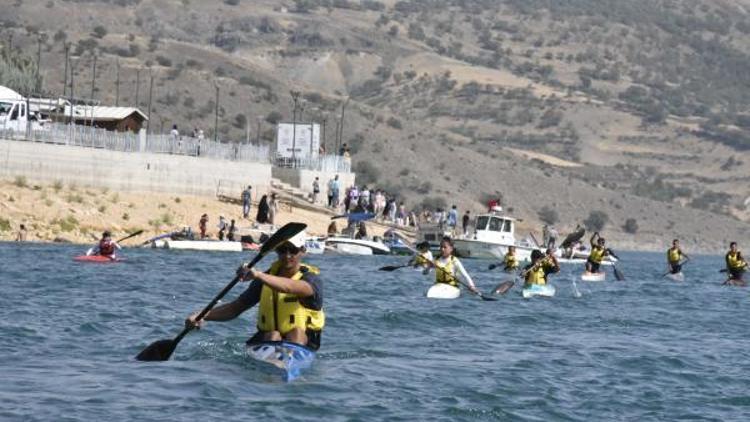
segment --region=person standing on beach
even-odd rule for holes
[[[199,222],[199,226],[200,234],[201,239],[205,239],[207,237],[206,232],[207,228],[207,224],[209,220],[207,214],[204,213],[201,217]]]
[[[232,219],[228,228],[227,239],[228,241],[232,241],[232,242],[236,240],[235,237],[237,229],[235,225],[235,221],[236,220]]]
[[[247,219],[250,212],[251,206],[252,187],[249,184],[246,189],[242,193],[242,197],[241,195],[243,206],[243,218]]]
[[[225,234],[227,228],[227,224],[225,219],[224,216],[219,216],[219,221],[217,227],[219,229],[218,236],[219,240],[224,240]]]
[[[317,203],[317,198],[320,191],[319,177],[316,176],[312,184],[312,189],[313,187],[312,194],[312,203],[315,204]]]
[[[270,199],[268,206],[269,211],[268,215],[269,223],[273,225],[274,223],[275,225],[275,217],[278,211],[278,206],[279,206],[276,193],[272,193]]]
[[[263,195],[259,202],[258,209],[256,215],[256,222],[259,224],[264,224],[269,223],[269,208],[268,199],[267,195]]]
[[[462,225],[463,235],[466,236],[468,235],[468,230],[470,222],[470,212],[468,209],[463,216],[462,219]]]

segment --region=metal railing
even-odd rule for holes
[[[319,156],[311,158],[307,157],[303,158],[290,158],[277,155],[274,161],[275,166],[318,171],[336,173],[351,173],[351,158],[337,155],[331,155]]]

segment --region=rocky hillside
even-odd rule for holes
[[[331,151],[344,141],[352,147],[359,180],[384,187],[403,196],[411,205],[457,205],[479,211],[487,197],[501,194],[506,205],[531,229],[547,219],[567,228],[587,218],[623,241],[647,241],[660,249],[666,237],[678,236],[719,247],[728,239],[746,236],[749,164],[742,153],[750,147],[750,15],[749,0],[581,0],[562,2],[543,0],[417,0],[405,1],[345,0],[250,1],[144,0],[5,0],[1,39],[34,57],[40,45],[44,91],[63,94],[65,46],[69,46],[74,77],[73,95],[147,108],[149,77],[154,78],[151,130],[201,127],[211,135],[218,87],[221,138],[273,142],[275,121],[292,119],[291,89],[300,91],[305,100],[297,110],[302,120],[326,121],[326,146]],[[93,63],[96,55],[96,82],[92,90]]]

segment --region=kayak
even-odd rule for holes
[[[281,370],[282,379],[286,382],[290,382],[300,377],[303,371],[310,368],[316,356],[314,351],[304,346],[297,344],[284,341],[268,341],[247,346],[247,352],[249,357],[253,359],[270,365]]]
[[[528,287],[524,287],[522,290],[522,294],[523,298],[530,298],[535,296],[544,297],[553,297],[556,292],[555,286],[549,285],[532,285]]]
[[[581,275],[581,280],[584,281],[596,282],[599,281],[605,281],[606,275],[604,272],[595,273],[585,272]]]
[[[80,255],[82,256],[77,256],[73,258],[74,261],[79,262],[107,263],[120,262],[124,259],[115,257],[116,258],[111,258],[107,256],[99,255]]]
[[[426,294],[426,298],[441,299],[455,299],[461,296],[461,292],[459,288],[445,283],[436,283],[431,286],[428,290]]]
[[[681,282],[685,280],[684,275],[681,271],[677,273],[670,273],[665,275],[665,277],[671,279],[671,280]]]

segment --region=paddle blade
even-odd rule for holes
[[[385,271],[389,272],[404,267],[402,266],[384,266],[378,269],[380,271]]]
[[[615,277],[618,281],[622,281],[625,280],[625,277],[623,273],[615,266],[613,266],[614,273]]]
[[[498,266],[495,264],[491,264],[488,266],[488,270],[493,270]]]
[[[502,282],[496,286],[493,290],[493,293],[496,294],[504,295],[506,293],[514,286],[515,282],[514,280],[508,280],[503,282]]]
[[[140,361],[164,361],[168,360],[174,351],[177,345],[175,341],[171,339],[157,341],[151,344],[142,351],[135,358]]]
[[[487,301],[497,301],[497,298],[486,296],[481,293],[478,293],[478,295],[482,300]]]

